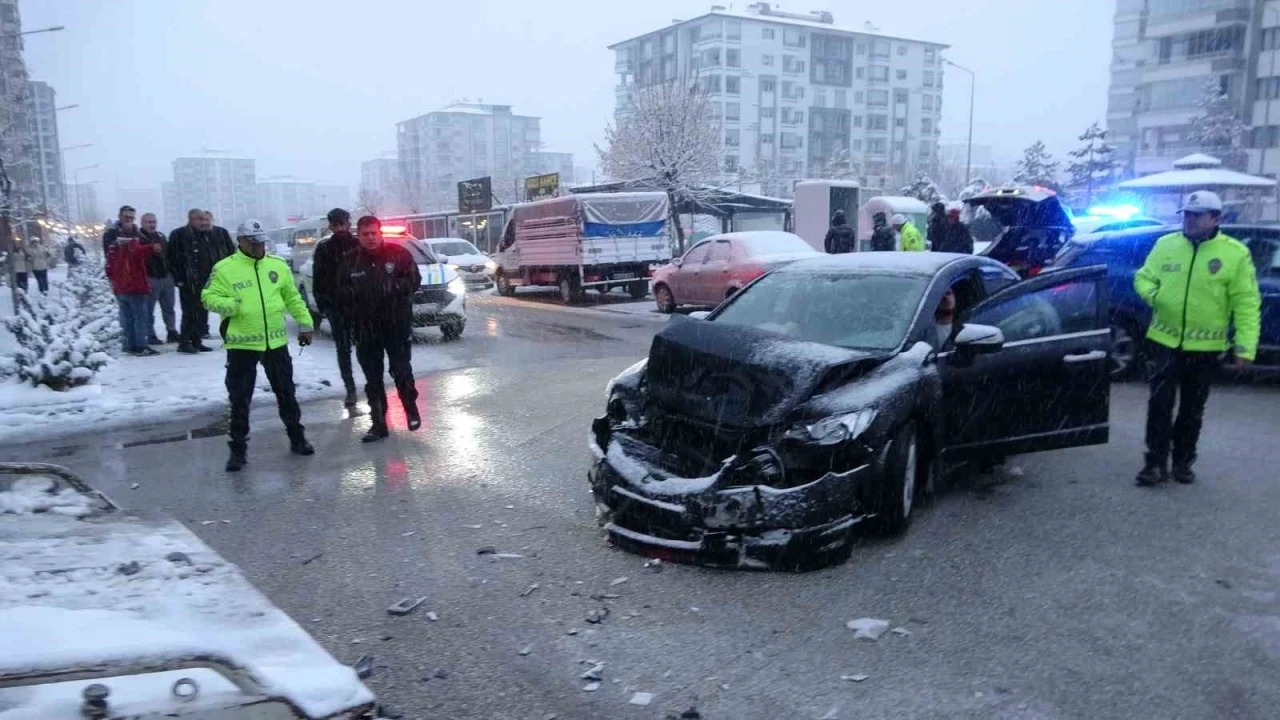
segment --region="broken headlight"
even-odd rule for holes
[[[858,411],[829,417],[810,423],[799,425],[788,432],[785,438],[822,446],[834,445],[855,439],[868,429],[876,416],[876,411],[873,407]]]

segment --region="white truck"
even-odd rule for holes
[[[513,296],[519,286],[559,286],[561,298],[566,304],[577,301],[586,287],[608,292],[615,288],[626,288],[634,299],[643,299],[649,291],[649,279],[654,269],[672,258],[668,229],[669,205],[667,195],[661,192],[576,194],[516,205],[511,209],[496,259],[495,281],[500,295]]]
[[[340,664],[287,615],[253,587],[242,574],[177,521],[161,516],[124,510],[59,465],[0,463],[0,720],[319,720],[362,720],[375,717],[375,699],[353,668]]]

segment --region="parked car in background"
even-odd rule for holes
[[[454,266],[468,288],[486,289],[494,285],[493,275],[497,268],[497,264],[478,250],[471,242],[460,238],[434,238],[422,241],[429,244],[435,256],[442,262]]]
[[[1024,277],[1036,275],[1051,261],[1075,232],[1070,214],[1053,191],[1036,186],[1007,186],[986,191],[964,201],[966,205],[976,208],[985,208],[1003,229],[993,241],[975,252],[1002,262]]]
[[[1139,216],[1122,218],[1106,215],[1086,215],[1071,218],[1075,231],[1075,235],[1080,235],[1105,232],[1112,232],[1121,230],[1145,227],[1159,227],[1165,224],[1154,218]]]
[[[653,276],[653,292],[660,312],[671,313],[682,305],[714,307],[765,273],[795,260],[821,254],[796,234],[777,231],[747,231],[711,236],[697,243],[681,257],[657,269]]]
[[[1165,225],[1083,235],[1072,239],[1053,262],[1053,267],[1066,268],[1106,264],[1110,296],[1112,341],[1111,370],[1113,377],[1122,378],[1135,374],[1143,362],[1143,342],[1151,317],[1151,309],[1137,294],[1133,284],[1134,277],[1160,236],[1181,230],[1178,226]],[[1262,298],[1262,318],[1259,350],[1256,365],[1264,367],[1280,367],[1280,227],[1257,225],[1233,225],[1222,225],[1222,231],[1244,243],[1250,250],[1257,272]]]

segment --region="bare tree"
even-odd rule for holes
[[[699,199],[715,191],[708,185],[720,178],[720,125],[712,113],[706,88],[681,80],[638,89],[629,105],[620,111],[605,131],[605,147],[596,146],[603,170],[614,179],[633,182],[637,186],[665,192],[670,202],[671,219],[676,235],[678,248],[682,253],[685,243],[684,232],[678,220],[677,208],[681,201]]]
[[[381,193],[368,187],[361,187],[357,197],[357,205],[362,211],[375,216],[379,215],[379,213],[388,209],[387,205]]]

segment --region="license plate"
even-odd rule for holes
[[[636,273],[632,272],[626,272],[624,273],[615,273],[612,277],[612,279],[617,280],[627,280],[636,278]]]

